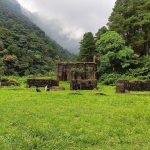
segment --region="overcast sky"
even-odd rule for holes
[[[84,33],[90,31],[94,33],[97,32],[98,29],[106,24],[114,6],[116,0],[18,0],[20,4],[34,14],[35,18],[33,19],[35,23],[43,29],[51,38],[56,40],[59,43],[65,48],[72,51],[77,51],[79,44],[79,42],[82,37]]]

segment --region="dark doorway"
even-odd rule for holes
[[[62,74],[63,81],[67,81],[67,74],[68,73],[64,72]]]

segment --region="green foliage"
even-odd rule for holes
[[[84,69],[82,68],[72,68],[71,71],[73,73],[83,73],[84,71]]]
[[[104,26],[100,28],[96,34],[96,41],[100,39],[102,35],[108,31],[107,27]]]
[[[113,84],[119,79],[126,79],[149,80],[150,78],[150,33],[150,0],[117,0],[115,6],[111,15],[109,19],[108,28],[104,26],[99,29],[95,36],[96,47],[96,51],[94,55],[98,56],[97,57],[97,74],[100,79],[103,83],[108,85]],[[89,41],[84,38],[81,42],[80,57],[86,56],[93,56],[92,54],[84,49],[84,41],[88,46],[88,47],[92,46]],[[90,58],[84,60],[88,61]],[[87,36],[88,32],[86,35]]]
[[[131,62],[130,63],[133,54],[133,50],[125,46],[125,42],[118,33],[117,33],[113,31],[109,31],[102,35],[100,39],[97,41],[96,45],[96,49],[97,51],[100,55],[100,66],[99,70],[102,74],[103,73],[114,71],[122,72],[122,69],[124,69],[124,71],[129,67]]]
[[[117,73],[108,74],[106,73],[102,75],[100,79],[101,83],[107,85],[115,85],[115,82],[119,79],[121,75]]]
[[[124,74],[120,74],[116,72],[112,72],[114,73],[107,73],[103,74],[100,78],[101,83],[105,85],[115,85],[118,80],[139,80],[140,79],[141,81],[141,78],[137,78],[135,77],[131,74],[126,74],[128,73]]]
[[[124,73],[120,74],[117,72],[109,73],[105,73],[101,75],[100,79],[101,83],[105,84],[106,85],[115,85],[116,81],[119,80],[150,80],[150,57],[148,56],[143,56],[145,57],[137,58],[137,62],[136,64],[132,64],[132,67]]]
[[[124,69],[125,69],[129,67],[131,63],[132,60],[130,59],[132,59],[133,51],[132,49],[128,47],[124,47],[124,49],[120,50],[118,53],[117,57],[121,64],[123,70]]]
[[[139,63],[134,64],[134,68],[128,69],[130,70],[126,73],[134,77],[144,80],[150,80],[150,57],[148,56],[143,56],[145,57],[138,58],[137,62]]]
[[[110,30],[115,31],[122,35],[122,36],[125,40],[127,45],[132,47],[135,51],[137,53],[141,55],[149,55],[150,53],[150,9],[150,1],[148,0],[117,0],[116,3],[116,4],[111,15],[109,19],[109,24],[108,22],[109,28]]]
[[[85,33],[81,42],[80,43],[80,55],[79,53],[80,57],[80,60],[84,62],[92,62],[93,60],[93,58],[95,54],[95,41],[92,33],[90,32],[86,33]]]
[[[101,53],[103,55],[104,55],[110,51],[117,52],[122,49],[123,49],[124,45],[125,47],[125,42],[121,37],[120,35],[113,31],[110,31],[102,35],[100,39],[97,41],[96,45],[97,51]]]
[[[55,59],[58,55],[61,60],[73,59],[72,58],[73,55],[66,51],[54,41],[48,38],[43,31],[42,31],[37,27],[28,19],[23,15],[20,6],[17,2],[18,1],[4,0],[0,0],[0,58],[5,58],[3,67],[4,69],[4,74],[7,75],[12,75],[16,74],[21,76],[25,75],[34,74],[44,74],[49,72],[50,71],[54,70],[55,63]],[[16,57],[15,61],[6,61],[6,58],[10,58],[10,56]]]

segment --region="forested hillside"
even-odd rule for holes
[[[21,75],[38,74],[44,74],[54,69],[55,64],[55,60],[59,58],[64,59],[68,59],[66,58],[71,57],[71,54],[67,51],[63,50],[63,48],[54,41],[47,37],[43,31],[42,31],[27,18],[22,14],[21,8],[17,1],[15,0],[0,0],[0,70],[1,74],[10,75]]]

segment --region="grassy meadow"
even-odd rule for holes
[[[67,89],[66,91],[56,92],[45,92],[43,88],[41,93],[36,93],[34,88],[28,89],[23,85],[20,87],[14,87],[0,88],[0,150],[14,150],[19,149],[23,150],[38,149],[42,150],[46,149],[53,150],[80,150],[84,149],[91,150],[150,150],[150,92],[139,93],[133,92],[125,94],[115,94],[115,87],[108,86],[108,87],[99,85],[101,90],[85,91],[81,91],[79,95],[74,94],[76,91],[70,91],[68,83],[65,82],[60,84]],[[107,96],[95,95],[100,92],[107,94]]]

